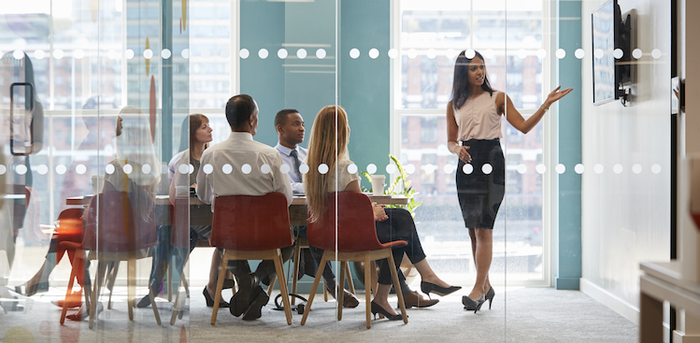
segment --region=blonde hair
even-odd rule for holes
[[[326,207],[326,194],[329,188],[329,184],[335,177],[337,160],[347,154],[348,134],[348,126],[347,115],[344,109],[339,106],[333,105],[322,108],[314,120],[310,138],[307,159],[307,164],[310,168],[308,173],[304,177],[304,181],[311,222],[319,221],[322,217]],[[317,167],[322,164],[326,164],[329,169],[327,173],[320,174]]]

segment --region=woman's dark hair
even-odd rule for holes
[[[466,58],[466,50],[463,50],[458,56],[455,63],[452,91],[451,98],[452,96],[452,104],[455,109],[460,109],[471,95],[471,88],[469,85],[468,71],[469,65],[474,58],[478,57],[483,61],[485,61],[484,57],[478,52],[476,50],[473,58]],[[483,83],[480,87],[491,95],[495,92],[491,86],[487,75],[485,74]]]

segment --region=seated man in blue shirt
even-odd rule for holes
[[[305,133],[304,120],[297,110],[291,109],[285,109],[278,112],[275,118],[274,124],[278,135],[278,143],[275,147],[286,165],[294,194],[303,194],[304,190],[300,168],[307,155],[307,150],[297,144],[303,143]],[[309,251],[312,258],[308,259],[306,265],[302,264],[307,274],[314,278],[324,250],[310,246]],[[336,281],[335,276],[331,268],[331,263],[327,262],[323,272],[324,282],[325,287],[334,298],[336,297]],[[356,308],[359,304],[359,300],[350,292],[343,290],[345,292],[343,306],[347,308]],[[306,226],[298,226],[294,228],[298,233],[300,237],[306,238]],[[303,253],[301,259],[304,260]]]

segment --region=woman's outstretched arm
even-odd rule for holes
[[[505,114],[508,122],[515,128],[523,133],[527,133],[537,125],[552,104],[571,92],[574,89],[570,88],[560,91],[561,86],[557,86],[549,95],[541,107],[531,116],[526,121],[523,117],[517,110],[508,96],[503,93],[499,94],[499,98],[497,99],[497,103],[499,114]]]

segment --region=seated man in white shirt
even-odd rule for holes
[[[277,151],[273,148],[253,140],[258,124],[258,105],[249,95],[236,95],[227,102],[225,112],[232,131],[228,139],[205,150],[201,158],[201,169],[197,176],[196,192],[200,200],[211,205],[217,196],[236,195],[262,195],[273,192],[280,192],[286,196],[288,206],[292,201],[292,190],[288,177],[281,172],[282,161]],[[259,284],[261,279],[271,279],[275,274],[274,262],[268,259],[260,263],[253,274],[247,261],[230,261],[228,267],[238,280],[239,290],[231,299],[229,310],[235,316],[244,315],[243,320],[253,320],[261,317],[261,308],[267,304],[269,297]],[[283,260],[288,260],[293,252],[293,246],[282,249]],[[261,168],[266,163],[270,168],[269,173],[262,173]],[[211,173],[204,172],[209,164],[212,168]],[[221,169],[228,164],[231,168],[226,168],[227,174]]]
[[[288,173],[294,194],[304,194],[304,189],[301,173],[299,169],[302,163],[306,158],[308,150],[298,145],[303,142],[305,133],[304,120],[298,111],[294,109],[285,109],[278,112],[275,118],[274,124],[278,135],[278,143],[275,147],[280,154],[283,161],[288,167]],[[310,257],[305,257],[302,253],[301,260],[308,260],[302,266],[307,275],[314,277],[317,272],[319,264],[324,250],[309,246]],[[336,279],[331,267],[331,263],[327,262],[323,271],[324,285],[331,295],[336,299]],[[359,304],[359,300],[350,292],[343,290],[345,292],[343,306],[347,308],[356,308]],[[306,238],[306,226],[297,226],[293,228],[298,232],[299,237]],[[303,274],[300,267],[300,274]],[[302,277],[296,275],[292,277]]]

